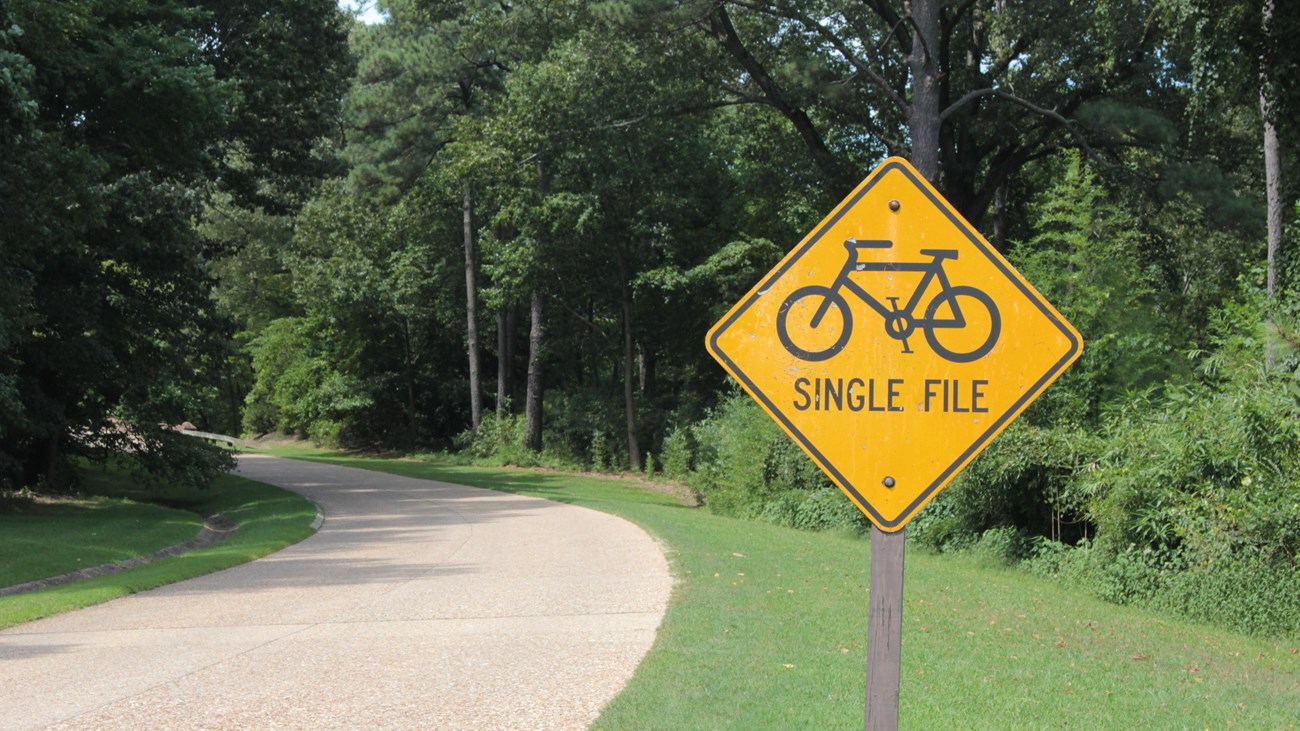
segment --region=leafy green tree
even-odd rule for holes
[[[1262,189],[1266,203],[1265,289],[1270,300],[1278,299],[1282,285],[1278,276],[1287,210],[1294,211],[1300,187],[1284,178],[1284,160],[1296,165],[1300,127],[1294,120],[1300,107],[1300,50],[1293,41],[1300,29],[1300,15],[1294,3],[1277,3],[1272,0],[1245,0],[1241,2],[1210,3],[1199,0],[1168,0],[1170,14],[1182,23],[1178,40],[1187,47],[1195,72],[1193,78],[1199,96],[1194,110],[1203,122],[1223,113],[1222,109],[1251,110],[1262,159],[1262,177],[1256,189]],[[1265,341],[1265,358],[1271,365],[1276,359],[1274,338]]]
[[[1083,335],[1086,348],[1080,360],[1045,397],[1045,402],[1034,411],[1034,420],[1046,425],[1085,427],[1095,426],[1104,408],[1131,393],[1150,388],[1186,371],[1182,355],[1178,353],[1157,293],[1162,278],[1155,262],[1147,260],[1150,248],[1136,217],[1126,209],[1126,202],[1110,193],[1077,154],[1070,154],[1056,168],[1058,179],[1040,198],[1036,207],[1035,236],[1013,247],[1013,262]]]
[[[267,326],[251,344],[253,367],[256,379],[248,397],[248,408],[244,411],[245,427],[253,433],[277,431],[302,434],[323,441],[331,441],[336,437],[342,419],[369,402],[357,395],[358,385],[336,370],[319,324],[303,318],[279,318]]]
[[[702,258],[701,238],[712,224],[708,213],[725,190],[716,154],[708,147],[704,117],[691,112],[708,106],[710,89],[675,67],[677,58],[700,52],[698,39],[646,37],[616,26],[599,25],[555,42],[540,59],[511,73],[502,102],[495,106],[485,137],[507,161],[536,161],[517,168],[537,177],[501,192],[510,202],[503,207],[503,227],[517,232],[516,245],[501,250],[512,276],[544,291],[601,343],[583,345],[570,351],[615,354],[623,403],[623,432],[630,464],[639,469],[642,462],[641,435],[638,426],[638,399],[657,400],[657,366],[667,334],[680,334],[680,312],[651,310],[651,299],[637,295],[639,274],[680,256],[689,267]],[[596,369],[578,364],[582,373]]]
[[[321,142],[340,139],[340,105],[355,70],[354,59],[347,46],[349,18],[326,0],[200,0],[199,6],[206,11],[199,43],[216,79],[224,83],[235,97],[221,150],[225,163],[218,179],[238,207],[280,214],[290,213],[312,196],[320,179],[344,172],[333,146]]]
[[[652,0],[641,5],[659,10],[668,24],[695,23],[733,60],[732,70],[715,81],[735,98],[767,104],[784,116],[826,182],[837,190],[846,191],[883,152],[908,156],[978,226],[1000,193],[1027,164],[1070,146],[1099,150],[1111,145],[1113,127],[1136,114],[1156,115],[1173,79],[1162,73],[1159,49],[1163,31],[1153,2],[1122,0],[1095,5],[1030,2],[1011,5],[933,0],[852,3],[730,2],[661,3]],[[1129,110],[1117,118],[1115,108]]]
[[[94,3],[9,3],[6,7],[12,49],[30,68],[25,134],[15,135],[17,164],[6,183],[31,191],[5,200],[5,213],[15,225],[6,227],[3,254],[21,286],[16,309],[22,334],[9,344],[7,354],[23,401],[21,413],[6,434],[4,450],[20,464],[19,483],[54,482],[68,434],[98,425],[113,412],[149,423],[177,407],[158,386],[185,375],[184,357],[199,348],[210,317],[204,276],[198,261],[202,247],[187,222],[197,212],[194,191],[212,168],[210,152],[221,137],[228,95],[207,66],[197,61],[193,32],[199,13],[178,3],[142,4],[107,0]],[[48,207],[62,201],[66,204],[58,214]]]
[[[507,67],[495,46],[483,42],[482,24],[492,27],[509,6],[472,0],[457,2],[422,2],[418,0],[395,0],[386,5],[388,22],[358,30],[356,43],[361,60],[356,84],[347,101],[349,120],[354,130],[347,151],[354,164],[350,177],[359,188],[375,191],[382,200],[395,200],[425,175],[441,152],[455,140],[453,121],[458,117],[478,113],[485,96],[497,91]],[[465,287],[466,348],[470,386],[469,398],[472,428],[477,429],[482,415],[476,236],[474,181],[466,177],[460,181]]]
[[[324,195],[304,209],[289,253],[283,258],[294,275],[294,297],[310,319],[325,326],[322,333],[331,344],[330,365],[353,380],[367,400],[366,408],[339,417],[340,426],[350,426],[355,438],[418,443],[431,426],[444,433],[448,428],[440,408],[429,408],[424,393],[446,394],[436,384],[464,382],[450,374],[449,356],[457,350],[459,332],[455,325],[456,261],[438,241],[456,230],[429,200],[430,190],[417,186],[398,206],[377,209],[338,186],[329,186]]]
[[[14,93],[4,112],[3,192],[0,211],[7,218],[0,244],[0,267],[13,286],[0,304],[7,337],[0,368],[19,399],[2,401],[8,409],[0,449],[9,461],[6,479],[22,484],[57,483],[66,450],[87,450],[99,442],[83,437],[115,416],[146,432],[162,421],[176,422],[195,410],[203,362],[219,357],[221,339],[229,336],[209,300],[208,245],[193,226],[213,185],[238,166],[265,183],[275,177],[245,138],[254,127],[240,128],[236,119],[257,105],[240,94],[236,78],[254,89],[253,69],[269,66],[214,65],[213,11],[177,0],[147,3],[131,0],[78,2],[13,0],[0,8],[7,83]],[[288,63],[346,56],[343,48],[322,43],[303,58],[280,55]],[[271,36],[255,35],[270,53],[288,51]],[[326,0],[313,7],[337,15],[337,8]],[[258,12],[274,15],[276,8],[263,6]]]

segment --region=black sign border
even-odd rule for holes
[[[992,438],[1044,390],[1074,359],[1081,350],[1081,340],[1054,311],[984,240],[920,179],[909,166],[897,160],[890,160],[879,166],[858,191],[843,203],[837,211],[782,264],[777,267],[713,332],[708,341],[709,349],[756,399],[760,400],[767,408],[838,484],[852,495],[856,503],[868,512],[876,524],[889,533],[901,529],[930,496],[956,474],[958,468],[985,448]],[[784,414],[722,349],[718,341],[722,334],[792,267],[888,173],[898,170],[940,210],[974,246],[1011,281],[1070,342],[1070,348],[1062,357],[928,486],[893,520],[886,520],[857,489]]]

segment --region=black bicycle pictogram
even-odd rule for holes
[[[859,252],[866,249],[886,249],[894,246],[890,240],[859,240],[851,238],[844,242],[849,258],[830,286],[809,285],[793,291],[781,305],[777,320],[777,332],[783,346],[793,355],[805,361],[816,362],[831,358],[843,349],[852,331],[852,315],[842,291],[847,289],[882,316],[887,335],[903,343],[903,352],[912,353],[907,339],[919,328],[936,354],[949,361],[963,363],[978,360],[990,352],[999,337],[1001,324],[999,311],[989,295],[973,286],[951,286],[943,267],[943,261],[958,258],[958,251],[946,249],[922,249],[919,253],[932,258],[927,262],[859,262]],[[814,333],[821,327],[832,307],[839,311],[842,325],[837,339],[830,346],[811,350],[800,347],[791,338],[787,322],[792,310],[808,297],[807,306],[816,306],[808,325]],[[899,297],[887,297],[888,307],[850,278],[853,272],[921,272],[923,276],[905,306],[898,306]],[[965,313],[978,314],[976,307],[986,311],[989,331],[980,344],[972,350],[946,347],[939,337],[941,333],[965,329],[969,323]],[[937,281],[940,290],[927,305],[924,318],[916,318],[915,313],[932,281]],[[811,307],[800,307],[798,312],[805,312]]]

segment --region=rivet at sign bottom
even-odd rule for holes
[[[889,201],[888,206],[890,210],[896,212],[900,209],[901,205],[897,199]]]
[[[891,476],[886,476],[883,481],[883,485],[887,488],[892,488],[896,485],[895,479]]]

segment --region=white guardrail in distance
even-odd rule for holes
[[[192,437],[227,443],[237,446],[248,446],[245,440],[225,435],[218,434],[199,431],[182,429],[177,431],[181,434]]]

